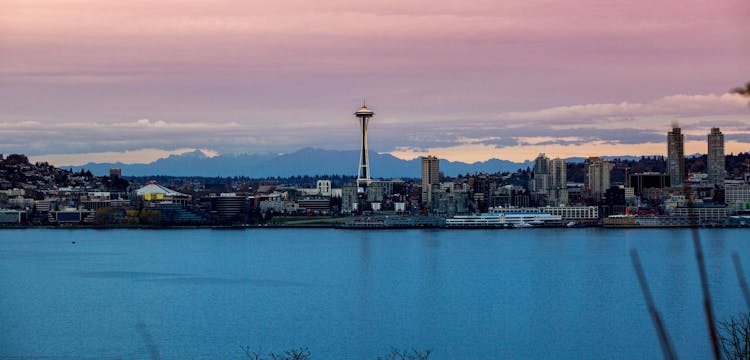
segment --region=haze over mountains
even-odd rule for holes
[[[345,151],[305,148],[288,154],[229,154],[209,157],[199,150],[179,155],[174,155],[145,164],[101,163],[90,163],[80,166],[62,166],[76,170],[83,168],[97,175],[106,175],[111,167],[121,168],[124,176],[139,176],[158,175],[214,177],[218,176],[281,177],[300,175],[354,175],[359,158],[359,151],[355,150]],[[403,160],[388,154],[381,154],[370,151],[370,159],[373,175],[377,178],[417,178],[421,176],[421,159]],[[483,162],[468,163],[440,160],[440,170],[450,176],[467,173],[482,172],[514,171],[532,165],[530,161],[519,163],[505,160],[491,159]]]
[[[359,158],[358,150],[343,151],[312,148],[305,148],[288,154],[229,154],[210,157],[199,150],[179,155],[174,155],[145,164],[101,163],[88,163],[82,166],[63,166],[77,171],[82,168],[90,171],[96,175],[106,175],[111,167],[121,168],[124,176],[141,176],[158,175],[211,177],[244,176],[257,178],[264,177],[285,177],[299,175],[354,175]],[[390,155],[371,152],[370,157],[372,172],[376,178],[417,178],[421,176],[421,159],[403,160]],[[492,173],[518,170],[533,166],[533,161],[518,162],[496,159],[481,162],[467,163],[455,161],[440,160],[440,171],[449,176],[471,173]],[[576,158],[569,161],[578,162],[584,160]]]

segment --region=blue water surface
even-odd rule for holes
[[[497,359],[501,358],[610,359],[660,358],[661,350],[629,257],[630,247],[638,250],[658,308],[681,359],[699,359],[711,357],[691,230],[687,229],[578,229],[454,230],[398,230],[376,231],[322,229],[182,230],[74,230],[40,229],[0,230],[0,358],[139,359],[158,355],[165,359],[243,359],[245,347],[264,353],[305,346],[315,359],[374,359],[387,353],[390,348],[432,350],[431,359]],[[706,259],[714,310],[719,321],[748,310],[742,296],[730,255],[737,251],[748,273],[750,269],[750,231],[741,229],[700,229],[700,235]]]

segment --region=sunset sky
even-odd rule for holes
[[[686,132],[686,153],[706,152],[705,138],[711,127],[720,127],[727,137],[727,152],[750,151],[750,107],[745,99],[726,91],[750,81],[750,2],[746,0],[612,1],[395,1],[359,2],[347,0],[313,1],[204,1],[7,0],[0,2],[0,153],[25,153],[35,159],[70,165],[93,161],[145,161],[198,148],[215,153],[289,152],[305,147],[348,150],[359,147],[354,112],[365,98],[376,114],[370,131],[370,148],[405,158],[431,153],[450,160],[475,161],[494,157],[516,161],[534,158],[541,151],[551,157],[666,154],[666,133],[676,120]]]

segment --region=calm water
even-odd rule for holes
[[[639,251],[658,307],[681,358],[708,358],[710,354],[690,230],[545,229],[450,231],[445,230],[349,231],[327,229],[189,230],[29,230],[0,230],[0,358],[148,358],[151,343],[163,358],[243,358],[242,345],[265,352],[307,346],[316,359],[373,359],[388,352],[389,347],[433,349],[433,359],[560,358],[659,358],[660,349],[627,253],[632,246]],[[750,231],[739,229],[700,229],[717,316],[721,319],[746,310],[731,261],[731,251],[738,251],[747,271],[750,267]]]

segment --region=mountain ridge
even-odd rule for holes
[[[293,152],[281,154],[226,154],[210,157],[199,150],[177,155],[173,155],[143,164],[125,164],[120,162],[108,163],[89,163],[79,166],[61,166],[75,171],[88,170],[97,175],[107,175],[111,167],[121,168],[123,176],[154,176],[158,175],[175,176],[219,177],[242,176],[259,178],[264,177],[285,177],[303,175],[354,175],[359,158],[359,150],[328,150],[308,147]],[[378,178],[418,178],[422,175],[420,158],[408,160],[399,159],[390,154],[370,151],[370,160],[373,175]],[[449,176],[471,173],[489,173],[514,171],[532,166],[533,161],[516,162],[492,158],[488,160],[470,163],[440,159],[440,171]]]

